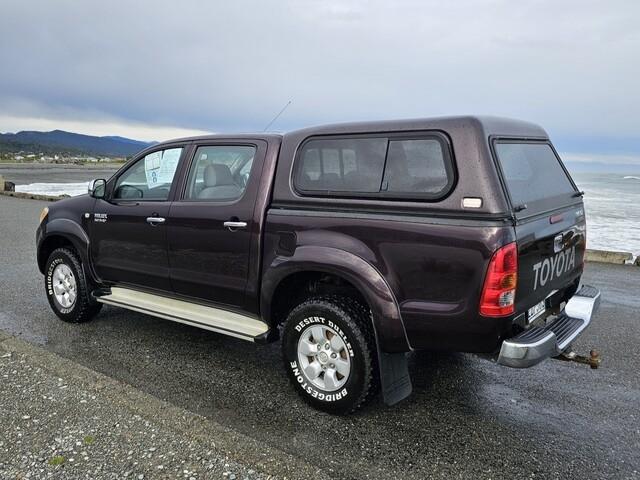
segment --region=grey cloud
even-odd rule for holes
[[[261,129],[290,98],[294,102],[274,127],[283,129],[328,121],[470,113],[507,115],[538,121],[558,135],[638,136],[640,121],[640,92],[636,85],[640,72],[640,3],[633,1],[467,1],[449,2],[423,1],[392,2],[386,1],[240,1],[228,2],[182,1],[93,2],[4,0],[0,14],[0,108],[15,114],[37,111],[68,117],[76,115],[117,117],[130,120],[220,131]]]

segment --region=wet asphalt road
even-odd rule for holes
[[[602,289],[603,302],[599,316],[575,346],[582,353],[595,346],[603,355],[604,365],[596,371],[580,365],[550,360],[528,370],[511,370],[466,354],[414,353],[410,364],[415,394],[397,406],[388,409],[378,401],[351,417],[334,417],[309,409],[295,394],[284,376],[278,344],[259,346],[125,310],[105,307],[95,320],[85,325],[62,324],[50,311],[44,295],[42,278],[35,265],[34,236],[38,214],[45,203],[0,197],[0,330],[16,335],[186,409],[199,413],[252,437],[332,471],[337,477],[366,478],[640,478],[640,356],[637,349],[640,336],[640,267],[589,264],[583,280]]]

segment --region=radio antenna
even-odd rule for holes
[[[290,99],[285,105],[279,112],[266,126],[263,131],[263,132],[267,130],[282,114],[288,107],[292,102]]]

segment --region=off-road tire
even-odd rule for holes
[[[70,323],[82,323],[91,320],[102,309],[102,304],[96,302],[92,300],[80,259],[76,253],[70,248],[63,247],[55,249],[48,258],[45,267],[45,274],[44,278],[46,294],[51,308],[56,315],[63,321]],[[53,275],[56,267],[60,265],[66,265],[74,275],[76,296],[73,305],[68,308],[64,308],[56,299],[54,292],[53,284],[54,280]]]
[[[347,414],[355,411],[374,396],[379,391],[379,381],[376,346],[370,310],[353,298],[338,296],[319,296],[307,299],[291,310],[284,324],[282,346],[285,368],[295,389],[307,403],[320,410],[335,414]],[[298,353],[298,344],[301,337],[307,329],[318,325],[330,326],[338,332],[345,344],[350,355],[350,371],[345,384],[337,390],[328,392],[319,388],[310,381],[300,369]]]

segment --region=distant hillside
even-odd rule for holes
[[[114,136],[99,137],[74,133],[59,130],[55,130],[50,132],[22,131],[15,134],[9,133],[0,135],[0,152],[15,153],[22,151],[27,151],[33,153],[60,154],[81,154],[97,156],[124,157],[130,156],[152,144],[145,142]]]

